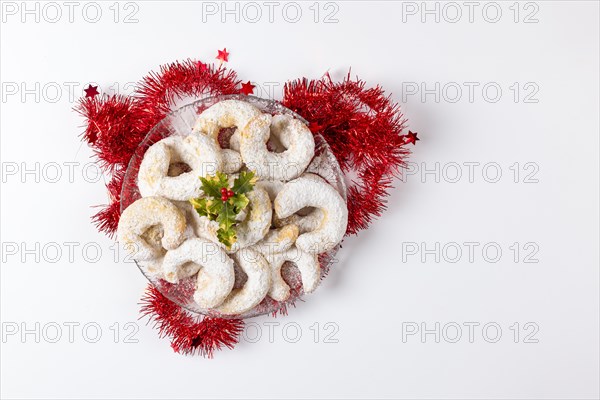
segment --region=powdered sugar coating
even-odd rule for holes
[[[232,290],[235,280],[233,262],[221,248],[211,241],[198,238],[192,238],[187,240],[177,248],[166,253],[162,267],[165,281],[176,283],[181,279],[197,274],[197,286],[194,295],[194,299],[202,308],[212,308],[222,303]]]
[[[284,186],[285,182],[276,180],[263,180],[257,182],[256,186],[261,188],[265,190],[268,194],[271,201],[273,202],[279,192]]]
[[[186,227],[186,221],[184,215],[176,206],[166,199],[159,197],[146,197],[138,200],[125,209],[120,218],[117,233],[118,239],[124,247],[132,252],[135,260],[149,260],[162,257],[164,253],[163,249],[170,250],[177,248],[183,241]],[[161,248],[152,245],[142,237],[149,229],[158,225],[162,230]]]
[[[222,149],[223,167],[223,173],[230,174],[238,172],[241,168],[243,164],[241,156],[239,152],[234,150],[228,149]]]
[[[248,277],[247,281],[241,289],[234,289],[223,303],[215,309],[221,313],[227,315],[235,315],[243,313],[253,308],[263,300],[269,290],[271,283],[271,275],[269,265],[263,256],[258,252],[250,248],[245,248],[231,255],[232,257]]]
[[[315,145],[313,136],[308,127],[298,120],[286,115],[277,115],[272,117],[268,114],[262,114],[250,120],[246,126],[241,132],[240,151],[243,161],[249,169],[255,172],[260,179],[288,181],[301,175],[307,167],[314,155]],[[287,150],[280,153],[268,151],[267,143],[272,133]]]
[[[322,222],[324,214],[322,210],[318,208],[315,208],[306,212],[306,210],[299,210],[299,212],[282,219],[280,219],[275,215],[273,215],[273,225],[277,228],[282,228],[289,225],[296,225],[298,228],[300,233],[303,233],[315,230]],[[263,180],[258,182],[257,186],[267,191],[270,199],[273,203],[279,191],[285,186],[285,182],[276,180],[270,181]],[[324,182],[321,178],[317,178]]]
[[[272,219],[272,206],[267,192],[259,187],[255,187],[252,191],[246,194],[249,200],[248,207],[249,211],[246,217],[236,228],[237,240],[232,247],[232,251],[237,251],[240,249],[253,245],[263,238],[269,230]]]
[[[149,260],[136,260],[138,264],[142,266],[146,274],[156,279],[158,278],[162,279],[163,275],[162,270],[162,264],[165,257],[158,257],[154,258],[150,258]]]
[[[319,283],[320,279],[320,266],[317,255],[301,251],[297,247],[293,246],[284,252],[268,254],[266,258],[270,265],[271,271],[271,277],[272,283],[268,295],[275,300],[280,301],[284,301],[288,299],[290,294],[290,288],[281,276],[281,269],[286,260],[294,263],[300,272],[304,292],[309,293],[315,290]]]
[[[321,208],[315,208],[304,215],[300,215],[296,213],[284,218],[280,219],[275,216],[273,222],[274,226],[279,227],[286,226],[292,224],[298,226],[299,232],[304,233],[316,230],[320,226],[323,221],[325,214]],[[299,210],[300,213],[304,210]]]
[[[261,114],[261,111],[256,107],[246,102],[237,100],[224,100],[213,105],[200,114],[193,130],[216,137],[222,128],[226,128],[237,127],[237,131],[242,130],[251,119]],[[239,152],[239,149],[231,148]]]
[[[322,223],[314,230],[300,235],[296,241],[296,246],[303,251],[315,254],[325,252],[338,244],[345,234],[348,218],[348,211],[344,200],[335,189],[313,174],[306,174],[301,177],[286,183],[277,196],[274,202],[275,216],[280,219],[287,217],[306,207],[313,207],[321,209],[324,213]]]
[[[297,238],[299,233],[299,229],[296,225],[290,224],[278,229],[270,229],[266,236],[253,247],[262,254],[266,256],[276,253],[280,253],[286,251],[293,245]]]
[[[138,177],[138,187],[143,197],[152,196],[159,196],[174,200],[186,200],[201,195],[201,183],[199,178],[214,174],[222,169],[222,155],[216,140],[204,135],[192,134],[184,138],[180,136],[171,136],[160,141],[148,148],[140,166]],[[169,166],[174,163],[185,163],[192,169],[177,176],[169,176]]]

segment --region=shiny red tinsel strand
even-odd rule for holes
[[[149,284],[145,295],[141,300],[141,314],[148,317],[156,323],[161,337],[168,337],[171,341],[171,345],[174,351],[183,354],[200,354],[207,357],[212,358],[214,351],[226,347],[231,349],[238,342],[245,323],[239,319],[226,319],[207,317],[196,317],[162,295],[158,289]]]
[[[366,88],[364,81],[351,79],[349,75],[341,82],[333,82],[329,74],[318,80],[302,79],[286,83],[282,104],[295,111],[312,123],[313,133],[321,133],[330,146],[344,172],[352,171],[357,175],[348,191],[349,220],[347,234],[355,234],[362,229],[366,229],[375,216],[380,216],[385,207],[385,198],[394,178],[405,164],[403,159],[410,153],[404,146],[404,140],[401,134],[406,122],[398,106],[385,93],[381,87]]]
[[[161,67],[158,73],[153,72],[143,78],[135,95],[140,111],[138,124],[146,133],[167,115],[178,98],[190,97],[199,98],[207,96],[233,94],[239,94],[241,81],[237,77],[235,71],[188,59],[182,62],[176,62]]]
[[[126,167],[137,147],[147,132],[139,126],[139,109],[135,100],[129,96],[114,95],[101,98],[99,96],[82,98],[75,110],[85,117],[88,122],[83,137],[93,150],[98,158],[100,166],[109,172],[114,172],[115,168]]]
[[[125,168],[120,168],[115,170],[111,179],[106,186],[110,203],[97,213],[92,218],[92,220],[100,232],[104,232],[110,237],[114,236],[115,231],[116,232],[121,213],[120,197],[126,171]]]

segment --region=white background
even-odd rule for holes
[[[2,262],[1,275],[1,395],[6,398],[145,398],[240,397],[261,398],[311,397],[502,398],[597,398],[599,394],[599,229],[599,102],[599,7],[597,2],[475,3],[471,18],[466,4],[426,3],[439,14],[423,14],[423,3],[368,2],[298,3],[303,15],[293,24],[296,9],[279,2],[269,23],[268,5],[257,2],[263,18],[252,24],[257,9],[238,4],[238,13],[224,14],[220,1],[208,6],[193,2],[139,1],[128,4],[99,3],[102,14],[97,23],[93,6],[77,3],[70,23],[67,5],[58,1],[59,19],[54,5],[27,3],[33,14],[27,14],[21,2],[3,2],[1,34],[1,154],[2,166],[1,217]],[[372,85],[380,83],[401,106],[421,139],[410,158],[412,174],[397,182],[388,203],[389,209],[370,229],[346,241],[338,264],[316,293],[283,318],[257,318],[236,350],[218,352],[213,360],[177,355],[138,314],[138,301],[147,283],[133,264],[113,260],[112,241],[96,232],[89,218],[107,198],[102,180],[95,182],[91,151],[78,140],[83,120],[71,110],[87,82],[97,82],[104,93],[131,93],[130,84],[166,62],[192,57],[211,62],[223,46],[231,52],[229,65],[244,79],[258,83],[258,95],[280,97],[284,81],[301,77],[317,78],[327,71],[339,79],[349,69]],[[65,242],[78,242],[71,260]],[[75,162],[72,183],[65,162]],[[94,327],[100,327],[103,335],[93,344]],[[465,242],[476,242],[471,260]],[[99,261],[93,263],[97,246],[103,251]],[[78,323],[69,339],[68,323]],[[470,341],[468,323],[476,324]],[[269,322],[279,323],[269,336]],[[472,99],[465,81],[474,87]],[[463,335],[455,340],[457,324]],[[493,263],[497,247],[503,252]],[[298,327],[302,336],[293,343]],[[475,165],[471,180],[468,165]]]

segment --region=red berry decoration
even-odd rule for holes
[[[223,201],[227,201],[228,199],[228,198],[226,194],[225,194],[221,196],[221,200]]]
[[[227,192],[227,196],[229,197],[233,197],[234,196],[234,192],[232,190],[228,190]]]

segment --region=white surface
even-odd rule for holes
[[[84,21],[81,2],[69,23],[67,7],[61,1],[62,19],[53,24],[54,11],[40,3],[40,18],[4,7],[1,29],[1,158],[4,173],[1,196],[3,259],[1,271],[1,393],[3,398],[48,398],[336,397],[597,398],[599,369],[598,93],[599,11],[598,2],[538,2],[518,5],[520,22],[515,23],[513,2],[501,3],[502,17],[498,23],[487,22],[481,13],[486,3],[477,3],[470,24],[467,7],[459,1],[463,19],[450,23],[455,11],[448,6],[437,24],[434,15],[406,14],[422,3],[378,2],[336,2],[338,23],[315,23],[311,2],[300,4],[304,14],[296,25],[285,21],[279,5],[270,24],[267,6],[259,2],[264,18],[256,23],[208,15],[203,23],[202,3],[150,1],[137,3],[136,24],[115,23],[111,2],[100,4],[103,14],[98,24]],[[285,80],[304,76],[315,78],[329,70],[338,79],[351,67],[353,73],[394,93],[421,139],[409,160],[432,170],[437,162],[445,173],[436,184],[434,175],[414,175],[397,184],[389,200],[390,210],[367,231],[346,241],[339,263],[322,286],[286,318],[257,318],[247,334],[252,339],[260,326],[263,335],[254,343],[241,343],[236,350],[219,352],[213,360],[176,355],[138,315],[138,300],[147,282],[132,264],[113,261],[110,240],[98,234],[90,223],[91,205],[105,203],[104,186],[82,178],[82,167],[90,161],[91,151],[79,143],[82,119],[70,110],[85,85],[94,80],[104,88],[117,84],[126,95],[132,83],[161,64],[192,56],[210,61],[223,46],[231,52],[229,66],[264,88],[273,87],[278,98]],[[452,264],[452,244],[437,263],[432,256],[408,255],[416,243],[433,249],[436,244],[461,243],[463,258]],[[401,95],[423,82],[430,88],[447,85],[445,97]],[[433,335],[401,337],[403,332],[424,322],[430,329],[440,322],[440,344]],[[496,104],[483,99],[480,88],[491,81],[502,87],[502,96]],[[487,183],[481,174],[483,164],[496,162],[503,173],[498,183]],[[480,330],[485,323],[498,323],[503,334],[497,343],[487,343]],[[494,264],[483,259],[480,248],[492,241],[502,249],[502,258]],[[86,262],[81,250],[85,243],[97,243],[103,254],[98,262]],[[61,180],[54,184],[55,163],[76,162],[72,184],[63,164]],[[39,166],[45,175],[7,175],[15,165],[21,169]],[[522,248],[528,241],[538,246],[537,263],[523,263],[524,257],[536,247]],[[103,330],[101,339],[93,344],[94,324],[84,337],[81,327],[94,322]],[[454,81],[464,89],[462,99],[451,103]],[[40,244],[40,261],[20,250]],[[470,263],[464,242],[480,242]],[[463,82],[478,82],[472,103]],[[524,343],[526,334],[538,326],[537,343]],[[465,162],[479,162],[471,184]],[[465,323],[479,322],[471,344]],[[39,324],[39,344],[33,333],[21,337],[22,328],[34,329]],[[120,3],[119,21],[135,9]],[[127,322],[140,324],[131,344],[123,336],[136,327]],[[515,263],[510,245],[520,242],[519,262]],[[536,170],[537,183],[523,183],[526,173]],[[77,242],[72,261],[63,242]],[[513,163],[520,163],[519,183],[513,183]],[[456,164],[462,165],[462,180],[453,184]],[[320,20],[336,8],[320,4]],[[521,89],[516,104],[510,87],[517,81]],[[455,323],[462,327],[462,338],[453,344]],[[534,11],[538,23],[522,23],[523,18]],[[537,86],[536,104],[523,101]],[[335,344],[323,338],[338,326]],[[292,344],[295,326],[302,329],[302,338]],[[518,344],[513,338],[515,321],[520,324]],[[69,341],[69,322],[79,323]],[[279,323],[269,341],[269,322]],[[114,342],[115,321],[119,323],[120,337]],[[57,323],[63,335],[53,344]],[[494,18],[493,6],[487,6],[487,19]],[[319,324],[320,337],[314,342],[315,323]],[[494,325],[489,325],[488,340],[494,337]],[[494,163],[485,177],[494,178]],[[246,18],[254,18],[253,10],[246,8]],[[64,253],[55,263],[56,247]],[[287,341],[281,328],[289,323]],[[22,89],[34,89],[22,99]]]

